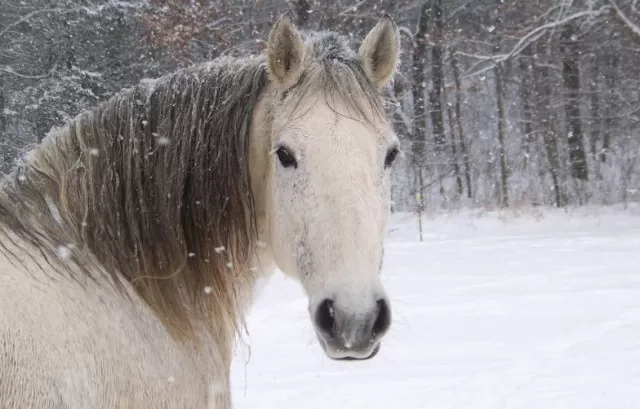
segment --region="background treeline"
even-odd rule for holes
[[[404,159],[396,170],[393,190],[394,210],[437,209],[531,205],[568,205],[640,202],[640,0],[335,0],[243,0],[229,1],[150,0],[142,1],[0,0],[0,174],[9,170],[24,151],[44,137],[49,130],[143,78],[156,77],[193,63],[212,59],[223,54],[240,55],[262,51],[271,25],[282,12],[291,9],[300,28],[338,30],[359,42],[385,11],[393,16],[402,33],[402,63],[389,97],[394,124],[404,143]]]

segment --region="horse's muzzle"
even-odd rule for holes
[[[373,358],[380,350],[380,340],[387,332],[391,323],[391,314],[388,302],[384,299],[380,299],[365,313],[353,311],[347,308],[340,308],[332,299],[325,299],[318,306],[313,314],[313,319],[318,338],[328,356],[333,359],[346,360],[363,360]]]

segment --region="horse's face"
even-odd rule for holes
[[[270,55],[269,66],[272,80],[285,91],[291,88],[290,94],[280,93],[280,99],[272,108],[273,125],[270,167],[271,186],[267,202],[271,216],[270,240],[276,262],[282,271],[299,279],[309,298],[309,311],[319,340],[328,356],[335,359],[366,359],[375,355],[391,322],[390,304],[380,280],[384,238],[387,228],[390,200],[390,169],[398,152],[397,139],[386,119],[379,115],[365,120],[347,112],[347,103],[334,98],[329,106],[326,98],[316,95],[305,96],[301,101],[295,99],[298,64],[305,64],[305,52],[299,36],[287,18],[278,22],[270,37]],[[398,52],[398,37],[395,25],[386,17],[372,30],[363,43],[358,55],[363,71],[376,88],[385,85],[395,70]]]

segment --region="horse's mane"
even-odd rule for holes
[[[239,280],[251,280],[249,261],[256,243],[256,225],[248,159],[252,112],[268,83],[265,60],[263,56],[244,59],[226,59],[187,68],[153,81],[144,82],[115,96],[92,110],[81,114],[63,128],[52,131],[4,181],[0,187],[0,250],[20,263],[26,257],[15,252],[21,243],[27,243],[53,267],[61,271],[71,266],[85,279],[107,274],[115,284],[127,280],[168,326],[179,334],[190,334],[193,314],[213,325],[231,325],[238,330]],[[361,113],[370,109],[382,114],[382,104],[378,92],[367,79],[346,41],[332,33],[323,33],[307,38],[314,62],[305,71],[293,94],[297,99],[320,87],[329,98],[339,98]]]
[[[252,194],[248,163],[251,112],[268,80],[263,58],[204,63],[153,81],[143,83],[116,96],[91,111],[81,114],[65,127],[51,133],[30,155],[25,164],[16,169],[2,185],[0,196],[0,230],[8,231],[39,248],[52,260],[62,255],[65,260],[58,267],[73,263],[89,276],[95,273],[87,263],[85,252],[91,253],[116,283],[122,278],[132,282],[141,295],[172,327],[184,330],[189,319],[182,300],[188,296],[191,306],[217,304],[218,313],[232,318],[236,313],[234,278],[227,270],[239,273],[245,268],[255,240]]]

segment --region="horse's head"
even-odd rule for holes
[[[299,279],[309,298],[309,309],[316,333],[328,356],[335,359],[365,359],[374,356],[379,349],[381,339],[391,325],[391,307],[380,278],[384,243],[390,206],[390,169],[398,153],[398,141],[384,113],[382,91],[394,74],[398,60],[400,34],[390,17],[384,17],[365,38],[357,53],[350,50],[344,39],[332,33],[316,33],[304,39],[285,15],[276,24],[269,35],[267,64],[273,91],[267,112],[270,133],[271,153],[267,168],[270,188],[265,199],[270,221],[270,240],[276,264],[284,272]]]

